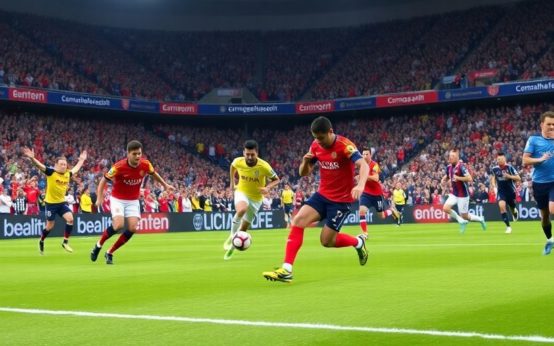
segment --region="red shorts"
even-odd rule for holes
[[[27,209],[26,215],[39,215],[39,208],[37,204],[28,204]]]

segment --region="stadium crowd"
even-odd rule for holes
[[[350,97],[434,88],[444,76],[463,76],[468,86],[487,82],[475,75],[475,71],[487,71],[488,82],[538,78],[553,75],[552,50],[554,25],[550,19],[554,4],[547,0],[531,0],[508,5],[480,7],[462,11],[348,28],[262,32],[164,32],[106,28],[30,15],[0,12],[0,84],[65,90],[142,99],[173,101],[198,101],[215,88],[248,88],[263,102]]]
[[[68,197],[77,211],[83,194],[88,190],[93,202],[98,181],[111,165],[125,156],[125,142],[138,137],[144,145],[146,157],[151,160],[161,175],[177,188],[176,193],[166,194],[150,179],[144,185],[142,201],[145,211],[229,210],[233,208],[232,192],[229,188],[229,163],[236,157],[242,155],[242,144],[247,137],[260,141],[260,156],[271,164],[282,180],[282,184],[289,183],[305,197],[314,193],[319,177],[318,172],[307,177],[299,177],[297,171],[299,163],[312,141],[306,124],[292,122],[279,128],[253,127],[246,133],[242,127],[228,128],[174,124],[132,123],[108,119],[85,120],[73,117],[36,115],[28,113],[0,113],[0,131],[2,142],[0,157],[1,190],[14,201],[23,193],[31,203],[37,203],[36,188],[44,192],[45,177],[19,154],[23,145],[33,147],[38,160],[51,164],[57,156],[66,156],[70,166],[75,163],[80,152],[86,148],[89,155],[81,172],[75,178]],[[480,202],[495,202],[494,191],[489,189],[490,169],[495,163],[496,153],[503,152],[520,173],[523,181],[517,185],[520,200],[531,200],[530,169],[522,166],[521,157],[526,138],[537,129],[539,114],[553,106],[547,103],[437,111],[415,114],[394,114],[365,118],[358,117],[333,121],[335,132],[350,138],[360,149],[369,148],[373,153],[373,159],[379,163],[386,198],[397,182],[401,182],[407,193],[409,204],[441,204],[450,188],[440,185],[446,163],[446,154],[449,148],[461,148],[461,160],[467,163],[474,178],[470,188],[472,200]],[[264,203],[265,208],[279,208],[279,189],[275,189]],[[104,210],[110,208],[105,202]]]

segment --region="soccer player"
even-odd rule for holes
[[[56,215],[58,215],[64,219],[66,223],[62,247],[68,252],[74,252],[68,243],[69,238],[73,229],[73,224],[74,220],[72,211],[65,200],[65,196],[68,190],[70,181],[73,175],[79,171],[87,157],[87,150],[81,152],[77,164],[71,169],[67,171],[67,160],[64,156],[56,158],[54,167],[48,167],[35,158],[34,150],[24,147],[22,149],[23,155],[27,157],[38,169],[46,175],[46,180],[45,209],[47,222],[39,241],[39,250],[41,255],[44,254],[44,241],[54,226]]]
[[[484,217],[480,217],[476,215],[469,214],[469,190],[468,183],[474,181],[472,177],[463,161],[459,159],[459,149],[453,149],[449,151],[448,160],[449,164],[446,168],[446,174],[441,181],[443,185],[446,181],[450,181],[451,185],[451,192],[448,197],[443,206],[443,211],[448,214],[460,224],[460,232],[464,234],[468,221],[475,221],[480,222],[483,230],[486,230],[486,224]],[[457,205],[458,213],[451,208],[455,205]]]
[[[507,227],[505,233],[510,234],[512,230],[511,228],[506,209],[507,204],[509,207],[514,221],[517,221],[518,217],[518,212],[516,206],[516,189],[515,182],[521,180],[521,179],[515,168],[511,165],[507,163],[504,153],[500,152],[497,155],[497,165],[492,168],[491,173],[490,188],[492,189],[497,188],[497,199],[502,218]]]
[[[399,226],[402,224],[403,220],[403,210],[406,203],[407,196],[402,186],[401,182],[397,182],[394,189],[392,193],[392,201],[394,205],[394,208],[398,211],[399,215],[397,218],[397,225]]]
[[[104,199],[104,190],[108,181],[112,181],[112,189],[110,201],[110,206],[112,217],[112,225],[105,229],[100,239],[92,249],[90,257],[93,262],[96,261],[99,253],[106,240],[118,232],[122,231],[121,235],[108,251],[105,254],[106,264],[113,264],[113,253],[119,248],[129,241],[137,230],[138,224],[141,217],[139,203],[140,188],[146,175],[150,175],[158,182],[162,185],[165,190],[173,190],[173,186],[167,184],[164,180],[154,169],[151,163],[146,159],[142,158],[142,144],[136,140],[131,140],[127,145],[127,157],[115,163],[107,173],[105,173],[97,187],[97,193],[96,206],[100,209]],[[126,222],[129,229],[123,231]]]
[[[281,201],[284,212],[284,219],[286,223],[286,227],[289,228],[290,226],[290,222],[292,219],[293,204],[294,198],[294,193],[291,188],[289,184],[285,184],[285,187],[281,194]]]
[[[360,223],[362,233],[367,239],[367,221],[366,216],[368,211],[372,207],[378,212],[381,219],[384,219],[388,216],[392,216],[397,221],[399,217],[399,213],[391,208],[385,209],[385,201],[383,195],[383,190],[380,181],[379,175],[381,171],[377,162],[372,160],[371,150],[368,148],[363,148],[362,155],[369,168],[368,178],[365,183],[364,190],[360,199],[359,207]]]
[[[280,179],[270,165],[270,164],[258,157],[258,143],[254,140],[248,140],[244,142],[243,156],[235,158],[231,164],[230,169],[230,186],[234,193],[235,214],[232,221],[232,227],[229,236],[224,244],[225,255],[223,260],[227,260],[232,257],[234,250],[232,243],[232,239],[234,235],[238,230],[247,231],[262,203],[263,197],[268,194],[271,189],[279,183]],[[238,176],[238,184],[235,182]],[[270,182],[266,185],[267,179]]]
[[[293,278],[293,265],[298,252],[303,244],[304,229],[314,222],[325,219],[327,220],[320,233],[320,242],[325,247],[354,247],[357,252],[360,265],[365,265],[368,258],[364,235],[360,235],[356,237],[339,232],[343,223],[350,212],[351,202],[361,197],[369,171],[369,167],[353,143],[345,137],[335,134],[330,120],[325,117],[318,117],[311,123],[311,132],[314,139],[308,152],[304,155],[299,168],[299,176],[307,176],[314,170],[315,162],[319,163],[320,184],[317,192],[310,197],[294,217],[286,246],[285,258],[282,267],[272,271],[261,273],[265,278],[272,281],[290,282]],[[359,181],[354,186],[355,166],[359,169]]]
[[[532,135],[528,139],[524,150],[523,159],[523,165],[533,165],[532,180],[533,194],[541,214],[541,225],[547,240],[543,251],[543,255],[550,255],[554,242],[552,235],[552,227],[549,215],[554,214],[554,161],[552,157],[554,154],[554,111],[547,111],[542,114],[540,118],[540,125],[541,133]]]

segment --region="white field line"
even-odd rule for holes
[[[225,325],[235,325],[259,327],[308,329],[338,331],[344,331],[374,333],[417,335],[463,338],[474,338],[513,341],[540,342],[545,343],[554,343],[554,337],[548,337],[536,335],[530,336],[515,336],[474,332],[427,330],[396,328],[363,327],[334,325],[328,324],[296,323],[235,320],[170,316],[146,315],[119,314],[117,313],[101,313],[81,311],[48,310],[40,309],[27,309],[4,307],[0,307],[0,312],[43,315],[73,316],[86,317],[146,320],[212,324]]]

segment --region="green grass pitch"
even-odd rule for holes
[[[0,311],[0,345],[11,345],[291,345],[532,345],[532,340],[491,340],[480,337],[439,336],[387,332],[386,328],[412,329],[425,331],[472,332],[505,336],[536,335],[545,337],[547,342],[554,342],[553,314],[554,310],[554,255],[542,256],[544,238],[538,222],[513,223],[513,234],[505,235],[502,223],[490,223],[487,232],[481,231],[479,224],[470,224],[465,234],[459,234],[456,224],[385,226],[370,225],[369,262],[362,268],[353,249],[329,249],[319,246],[319,229],[308,229],[294,269],[294,281],[290,284],[266,281],[260,273],[281,264],[288,230],[253,231],[253,246],[245,252],[237,252],[230,261],[223,261],[222,245],[227,232],[194,232],[135,236],[130,242],[115,253],[113,266],[106,266],[102,255],[95,264],[89,260],[89,252],[98,237],[75,237],[70,241],[76,253],[66,254],[60,246],[61,238],[47,238],[45,256],[38,255],[37,239],[0,241],[0,307],[192,318],[258,322],[322,324],[337,326],[383,328],[373,331],[310,329],[281,326],[231,325],[203,322],[64,315],[31,314]],[[343,231],[357,235],[358,227],[345,227]],[[115,242],[115,237],[106,242],[108,246]]]

